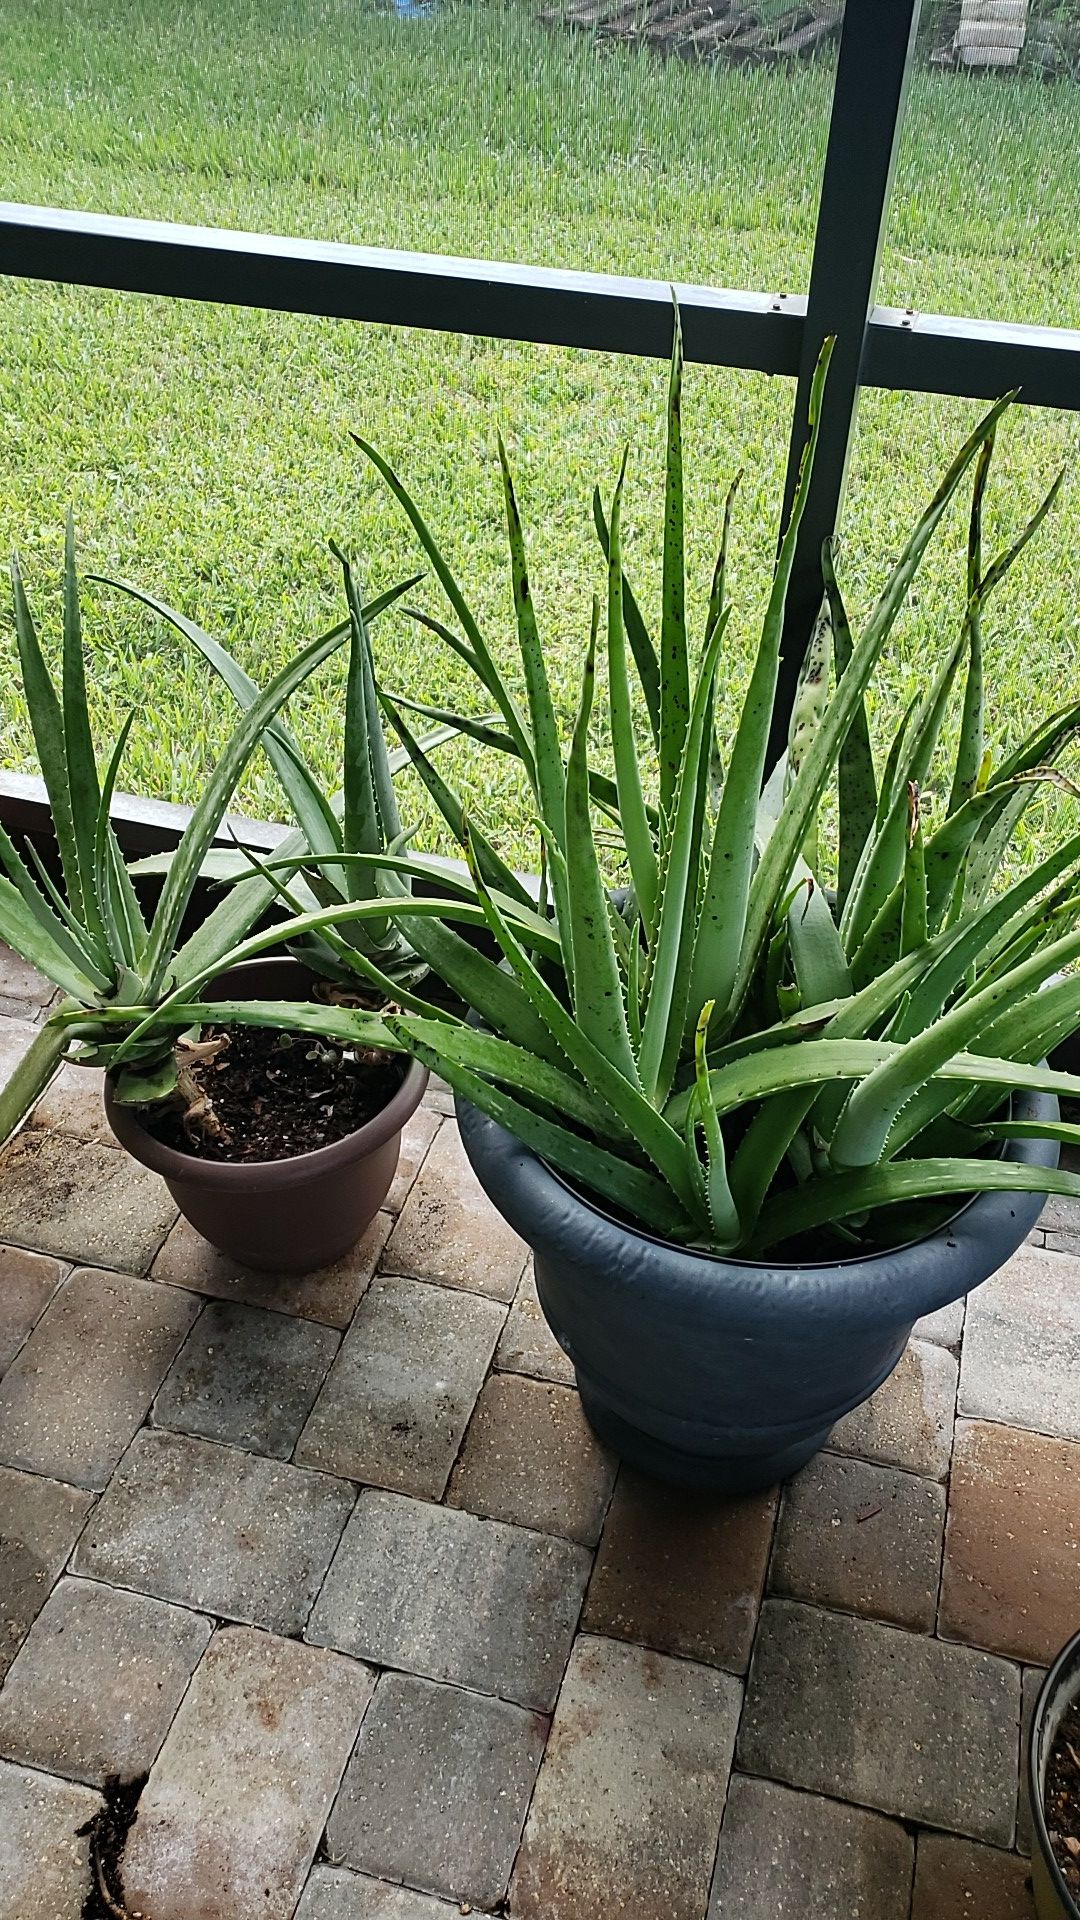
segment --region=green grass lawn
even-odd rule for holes
[[[538,28],[527,4],[462,0],[423,24],[400,21],[350,0],[111,1],[106,10],[59,0],[1,0],[0,157],[8,197],[149,216],[778,290],[806,286],[831,84],[828,65],[781,72],[696,70]],[[656,598],[664,370],[652,362],[0,280],[0,547],[19,546],[43,613],[54,616],[64,510],[73,502],[85,564],[136,579],[214,628],[262,678],[339,611],[330,535],[355,547],[374,590],[413,564],[403,527],[348,439],[356,427],[386,451],[417,493],[505,654],[512,641],[492,442],[504,423],[533,540],[535,585],[561,707],[568,718],[598,565],[588,506],[594,479],[611,488],[625,439],[634,446],[627,512],[630,564],[647,600]],[[1080,88],[1005,82],[978,85],[924,71],[915,77],[881,297],[933,309],[1075,323]],[[736,467],[746,470],[734,547],[729,709],[734,707],[771,562],[791,400],[788,382],[695,367],[686,384],[691,553],[702,603],[724,490]],[[229,722],[226,700],[171,636],[112,595],[87,591],[94,691],[103,742],[131,704],[139,708],[123,779],[137,791],[190,800]],[[855,613],[866,606],[896,546],[976,410],[964,403],[867,393],[863,400],[844,529],[844,571]],[[996,604],[990,627],[999,738],[1075,691],[1080,490],[1071,482],[1057,513]],[[929,657],[960,616],[962,515],[936,549],[881,679],[882,720],[924,681]],[[1018,410],[1002,438],[993,522],[1001,532],[1028,511],[1077,438],[1072,419]],[[386,677],[406,692],[435,699],[468,690],[454,661],[397,616],[376,637]],[[510,774],[455,748],[448,760],[476,803],[496,816],[513,857],[535,857],[524,801]],[[314,757],[333,771],[341,678],[328,669],[295,706]],[[0,656],[0,760],[29,764],[28,732],[15,687],[13,640],[5,618]],[[269,773],[254,766],[243,795],[253,811],[281,810]]]

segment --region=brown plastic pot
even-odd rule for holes
[[[195,1229],[222,1252],[246,1266],[282,1272],[312,1271],[340,1259],[359,1239],[384,1201],[398,1165],[401,1129],[418,1106],[428,1080],[428,1070],[411,1060],[400,1088],[378,1115],[351,1135],[313,1151],[279,1160],[229,1164],[199,1159],[166,1146],[147,1131],[132,1108],[118,1104],[106,1082],[105,1111],[114,1135],[134,1158],[163,1177],[180,1210]],[[277,959],[244,963],[211,983],[207,997],[226,993],[232,998],[301,999],[308,994],[310,976],[295,960]]]

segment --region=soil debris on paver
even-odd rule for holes
[[[88,1836],[91,1886],[82,1909],[81,1920],[136,1920],[125,1904],[123,1892],[122,1859],[128,1833],[136,1816],[139,1801],[147,1775],[124,1782],[113,1775],[104,1784],[104,1804],[79,1833]]]

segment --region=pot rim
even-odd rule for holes
[[[136,1117],[133,1109],[117,1103],[108,1077],[105,1086],[105,1104],[108,1120],[118,1138],[150,1169],[173,1181],[196,1181],[204,1187],[236,1191],[251,1186],[292,1184],[316,1178],[374,1152],[403,1127],[419,1104],[429,1077],[427,1068],[410,1058],[401,1084],[389,1102],[363,1126],[337,1140],[308,1151],[271,1160],[214,1161],[183,1153],[158,1140]]]
[[[657,1247],[685,1253],[698,1259],[755,1270],[775,1271],[780,1264],[785,1270],[802,1273],[836,1268],[856,1268],[899,1254],[930,1241],[961,1219],[981,1196],[974,1192],[937,1225],[918,1235],[892,1245],[833,1259],[776,1262],[767,1258],[751,1258],[736,1252],[719,1252],[709,1248],[683,1244],[663,1237],[620,1217],[577,1188],[542,1156],[535,1155],[545,1170],[570,1196],[589,1208],[607,1223]]]
[[[1066,1884],[1051,1845],[1045,1819],[1042,1784],[1039,1778],[1038,1755],[1039,1736],[1054,1696],[1071,1680],[1073,1684],[1073,1698],[1080,1698],[1080,1630],[1064,1645],[1045,1677],[1038,1695],[1026,1744],[1025,1767],[1033,1835],[1054,1892],[1070,1920],[1080,1920],[1080,1906]]]
[[[188,1155],[161,1142],[138,1120],[136,1109],[119,1103],[114,1097],[110,1075],[106,1076],[104,1097],[106,1114],[115,1136],[139,1161],[169,1181],[195,1183],[204,1188],[238,1192],[255,1188],[299,1184],[324,1176],[373,1153],[402,1128],[418,1106],[430,1078],[428,1069],[412,1056],[401,1055],[407,1066],[400,1086],[383,1108],[361,1127],[321,1147],[275,1159],[226,1162]],[[310,969],[290,954],[269,954],[225,968],[207,986],[211,993],[231,981],[253,983],[260,973],[311,979]]]
[[[484,1188],[518,1233],[533,1247],[575,1263],[580,1258],[582,1233],[589,1241],[589,1259],[617,1263],[624,1281],[646,1294],[652,1274],[665,1271],[667,1286],[676,1281],[687,1303],[725,1274],[738,1287],[746,1314],[753,1321],[774,1296],[772,1282],[780,1278],[791,1309],[815,1310],[839,1288],[847,1293],[849,1310],[861,1320],[911,1322],[962,1296],[992,1273],[1028,1234],[1046,1199],[1042,1192],[978,1192],[948,1220],[919,1240],[832,1262],[749,1260],[667,1241],[608,1214],[556,1175],[539,1156],[465,1099],[456,1102],[464,1146]],[[1023,1164],[1056,1165],[1057,1143],[1041,1138],[1007,1141],[1006,1156]],[[1014,1095],[1026,1117],[1049,1118],[1056,1108],[1054,1097],[1020,1092]],[[572,1229],[567,1227],[568,1200],[577,1216]],[[637,1250],[634,1258],[627,1257],[628,1241]]]
[[[778,1267],[796,1273],[810,1273],[837,1268],[854,1269],[888,1259],[925,1245],[946,1233],[988,1194],[973,1193],[939,1223],[924,1233],[892,1245],[833,1259],[776,1262],[767,1258],[749,1258],[737,1252],[720,1252],[667,1239],[611,1211],[594,1198],[577,1187],[544,1157],[526,1146],[506,1129],[501,1129],[513,1138],[523,1154],[528,1154],[565,1193],[612,1228],[667,1252],[722,1265],[744,1268],[750,1271],[776,1271]],[[1028,1161],[1028,1155],[1010,1153],[1009,1148],[1028,1143],[1009,1141],[1003,1143],[1001,1157]],[[455,1103],[473,1110],[472,1103],[455,1095]]]

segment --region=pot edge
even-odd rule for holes
[[[1038,1695],[1026,1744],[1024,1757],[1034,1852],[1036,1848],[1066,1920],[1080,1920],[1080,1907],[1065,1882],[1049,1841],[1045,1818],[1042,1784],[1039,1778],[1038,1747],[1040,1732],[1052,1701],[1063,1686],[1071,1687],[1071,1698],[1080,1698],[1080,1630],[1065,1643],[1045,1676]]]

